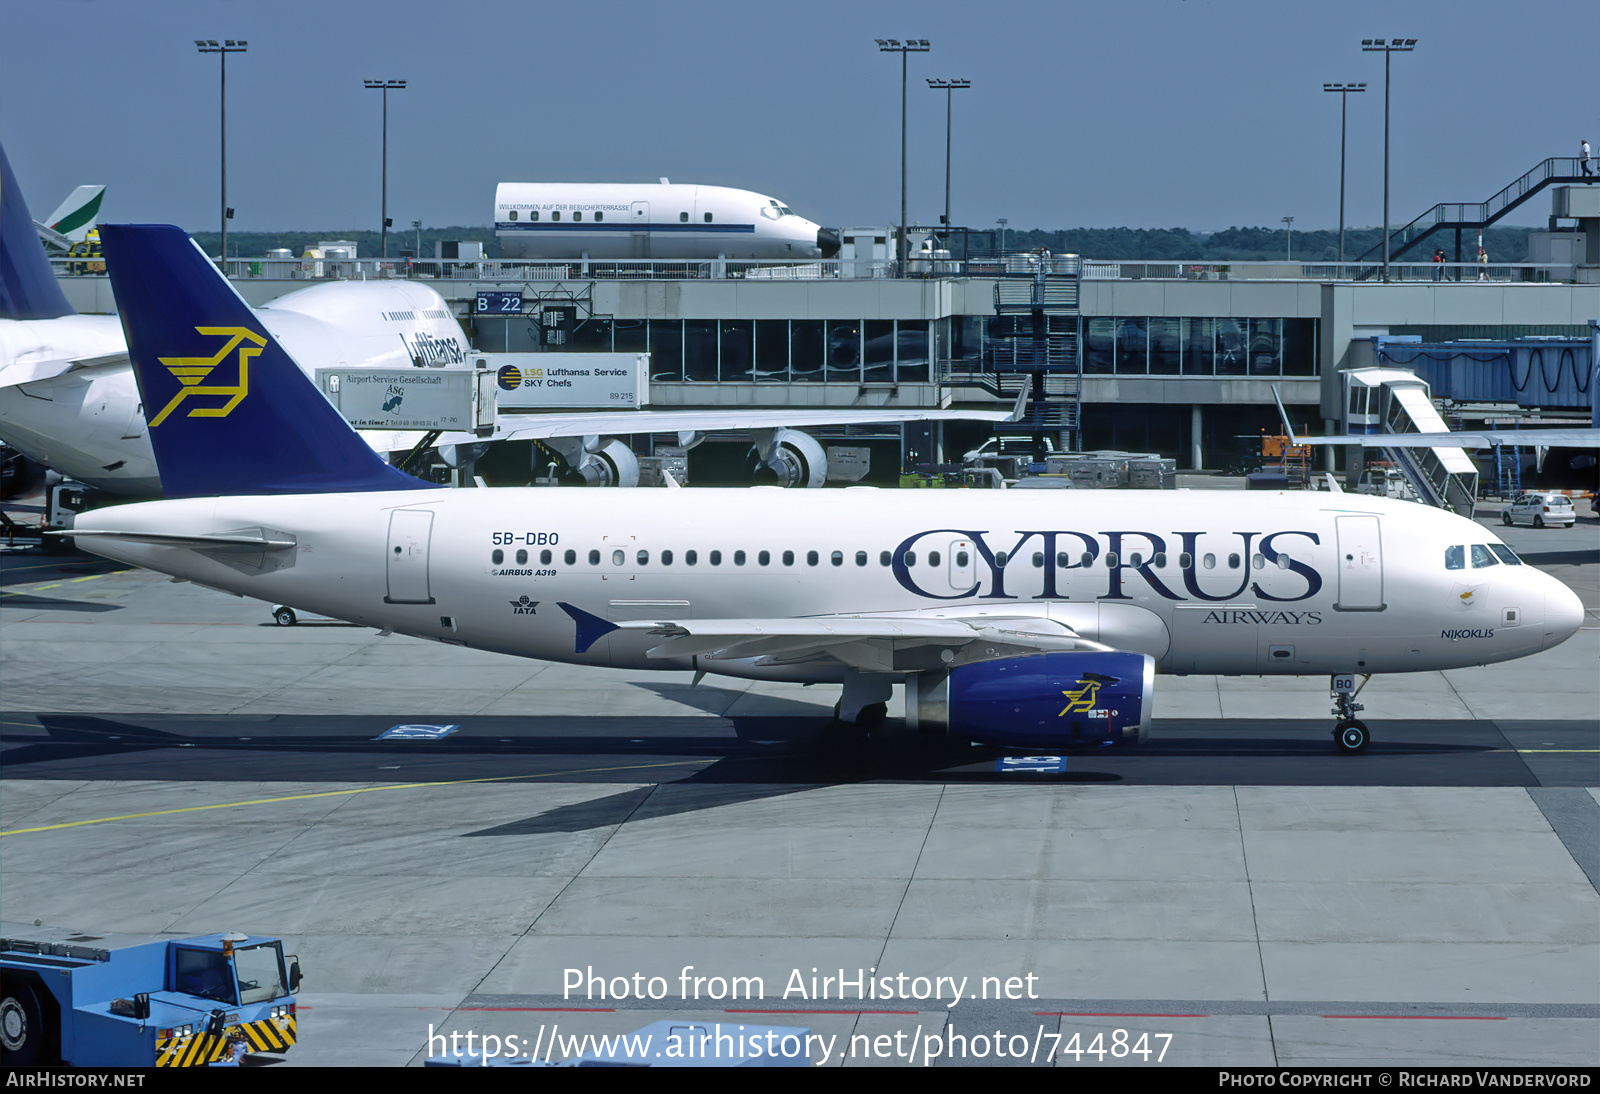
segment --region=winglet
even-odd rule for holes
[[[1025,384],[1017,398],[1010,414],[1005,420],[1010,423],[1015,423],[1021,421],[1025,413],[1031,389]]]
[[[1278,393],[1277,387],[1274,383],[1271,388],[1276,405],[1290,446],[1295,447],[1300,444],[1294,433],[1289,417]]]
[[[576,625],[576,637],[575,652],[581,654],[586,652],[598,641],[613,631],[620,629],[614,624],[564,602],[558,602],[558,606],[572,618]]]
[[[166,497],[347,492],[433,488],[385,463],[348,424],[274,338],[211,261],[180,228],[160,225],[106,225],[101,228],[104,254],[149,425],[150,436]]]

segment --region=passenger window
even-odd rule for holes
[[[1484,568],[1499,564],[1499,561],[1486,545],[1471,545],[1472,568]]]
[[[552,221],[555,221],[559,222],[561,218],[561,215],[559,211],[553,211],[552,214]]]
[[[794,565],[795,556],[793,551],[787,550],[782,554],[782,563],[785,567]]]
[[[625,558],[625,552],[621,549],[615,549],[612,554],[612,559],[613,565],[620,566],[624,564]]]
[[[588,556],[589,565],[600,565],[601,552],[597,549],[590,549]]]
[[[528,219],[531,221],[537,222],[540,218],[540,213],[537,211],[530,211]]]
[[[818,565],[819,559],[818,552],[814,551],[807,552],[806,559],[807,565],[812,566]]]
[[[649,551],[641,550],[637,552],[636,560],[639,566],[643,566],[648,565],[649,559]]]
[[[582,212],[574,212],[573,216],[573,220],[576,222],[581,221],[582,217]]]
[[[879,560],[880,566],[889,567],[892,563],[892,556],[890,551],[882,551],[879,555]]]
[[[1032,556],[1032,563],[1035,568],[1043,568],[1044,560],[1044,556],[1043,552],[1034,552]]]
[[[672,565],[674,556],[673,551],[669,550],[663,550],[660,555],[660,563],[664,566],[668,566]]]
[[[1241,562],[1241,556],[1237,553],[1230,553],[1228,560],[1228,567],[1231,569],[1239,569]]]
[[[1216,565],[1216,558],[1214,554],[1208,553],[1203,558],[1202,563],[1205,569],[1213,569]]]
[[[1187,552],[1182,552],[1179,556],[1178,564],[1181,569],[1189,569],[1193,564],[1193,556]]]
[[[917,558],[916,553],[912,551],[906,551],[903,557],[904,565],[908,568],[915,567]]]
[[[1007,565],[1009,556],[1008,556],[1007,552],[998,552],[995,557],[996,564],[998,567],[1003,568]]]
[[[758,553],[758,564],[764,567],[770,564],[770,552],[766,550],[763,550]]]
[[[1138,552],[1134,552],[1130,554],[1129,565],[1133,567],[1137,567],[1141,565],[1143,560],[1142,555]]]
[[[936,567],[940,565],[941,559],[941,554],[937,551],[931,551],[928,556],[928,565],[931,567]]]
[[[1153,555],[1153,563],[1155,567],[1164,569],[1167,564],[1167,556],[1165,552],[1159,551]]]
[[[564,554],[564,563],[567,565],[575,565],[577,556],[574,550],[569,549]]]
[[[603,212],[596,211],[594,215],[593,219],[597,222],[603,221],[604,217]]]
[[[526,564],[528,557],[527,551],[524,549],[519,549],[516,553],[516,560],[517,564],[522,565]]]
[[[710,212],[706,212],[704,215],[704,223],[713,223],[713,214]]]
[[[1082,567],[1086,568],[1091,566],[1094,560],[1094,555],[1090,552],[1085,551],[1080,558],[1080,563]]]
[[[499,565],[503,562],[504,556],[504,552],[499,549],[495,549],[492,553],[491,558],[492,565]]]
[[[1501,544],[1491,544],[1490,548],[1501,561],[1509,565],[1517,566],[1523,563],[1508,546]]]
[[[843,565],[843,553],[840,551],[833,551],[830,556],[830,560],[833,566],[837,567]]]
[[[1253,568],[1259,570],[1265,568],[1265,557],[1260,553],[1253,554],[1252,563]]]
[[[855,555],[856,566],[865,567],[868,563],[869,559],[867,551],[857,551]]]
[[[693,566],[697,564],[698,558],[697,551],[691,549],[685,552],[685,564],[688,566]]]
[[[1445,555],[1445,566],[1447,570],[1461,570],[1465,568],[1465,545],[1456,545],[1446,548]]]
[[[687,223],[689,219],[689,215],[686,211],[684,212],[680,212],[680,223]]]
[[[967,551],[963,550],[956,553],[956,566],[964,568],[970,564],[970,556]]]
[[[1278,553],[1276,561],[1276,565],[1281,569],[1290,569],[1291,557],[1285,553]]]
[[[1119,557],[1117,552],[1108,552],[1105,557],[1105,563],[1107,568],[1116,568],[1119,564]]]
[[[552,561],[552,552],[547,549],[542,551],[540,557],[540,565],[549,565]]]
[[[738,550],[734,552],[733,561],[736,566],[744,566],[746,559],[746,553],[742,550]]]
[[[515,223],[518,219],[518,213],[516,210],[512,210],[509,215],[509,220]]]
[[[717,550],[714,550],[709,553],[708,559],[711,566],[718,566],[721,562],[721,552]]]

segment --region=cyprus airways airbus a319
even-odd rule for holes
[[[161,411],[150,431],[168,500],[97,510],[77,519],[80,547],[218,589],[423,638],[553,661],[843,685],[839,718],[863,724],[884,718],[893,683],[905,683],[907,723],[970,740],[1035,751],[1142,741],[1149,731],[1156,672],[1334,677],[1339,747],[1358,752],[1369,742],[1353,696],[1355,676],[1479,665],[1537,653],[1571,637],[1583,617],[1578,598],[1471,521],[1414,504],[1345,494],[1072,493],[887,491],[438,489],[385,465],[348,427],[178,228],[107,226],[104,244],[145,403]],[[236,400],[201,394],[183,366],[229,345],[249,388]]]

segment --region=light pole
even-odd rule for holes
[[[226,57],[228,53],[241,53],[247,51],[247,40],[226,40],[220,42],[213,40],[194,40],[200,53],[215,53],[219,55],[221,64],[220,102],[221,106],[220,122],[221,138],[220,144],[221,210],[221,242],[220,253],[222,270],[226,277],[227,245],[227,221],[233,215],[227,204],[226,168]]]
[[[1286,262],[1292,262],[1292,223],[1295,218],[1291,216],[1281,218],[1286,227]]]
[[[927,82],[930,88],[947,90],[947,140],[946,173],[946,196],[943,223],[947,233],[951,227],[950,212],[951,172],[951,144],[952,122],[951,102],[953,90],[970,88],[971,82],[965,79],[954,79],[948,80],[928,78]]]
[[[391,223],[387,215],[387,91],[392,90],[405,89],[406,80],[380,80],[368,79],[364,81],[365,88],[381,90],[383,94],[382,127],[382,194],[381,217],[381,253],[383,259],[387,260],[387,230]]]
[[[1396,38],[1386,42],[1382,39],[1367,39],[1362,42],[1363,52],[1385,52],[1385,102],[1384,147],[1383,224],[1383,269],[1382,278],[1384,282],[1390,281],[1389,187],[1390,129],[1390,58],[1393,52],[1409,52],[1413,50],[1417,40]]]
[[[416,234],[416,239],[414,259],[419,261],[422,257],[420,249],[420,236],[421,220],[412,220],[412,226]]]
[[[1324,83],[1323,88],[1324,92],[1337,92],[1341,94],[1341,155],[1338,262],[1342,264],[1345,260],[1345,173],[1346,151],[1346,119],[1347,97],[1349,93],[1366,91],[1366,83],[1342,84]]]
[[[1005,251],[1005,233],[1008,222],[1008,218],[998,218],[996,222],[1000,229],[1000,254],[1003,262]]]
[[[928,41],[918,39],[905,41],[876,39],[881,52],[900,52],[902,56],[902,135],[901,206],[897,250],[897,276],[904,276],[906,259],[907,181],[907,102],[906,95],[907,53],[912,52],[927,52],[930,47]]]

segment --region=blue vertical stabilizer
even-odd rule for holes
[[[0,147],[0,318],[17,319],[49,319],[75,314],[60,288],[35,229],[33,220],[2,147]]]
[[[165,495],[170,498],[228,495],[375,491],[433,487],[390,466],[365,443],[261,324],[255,314],[181,228],[155,225],[106,225],[101,228],[102,247],[132,359]]]

